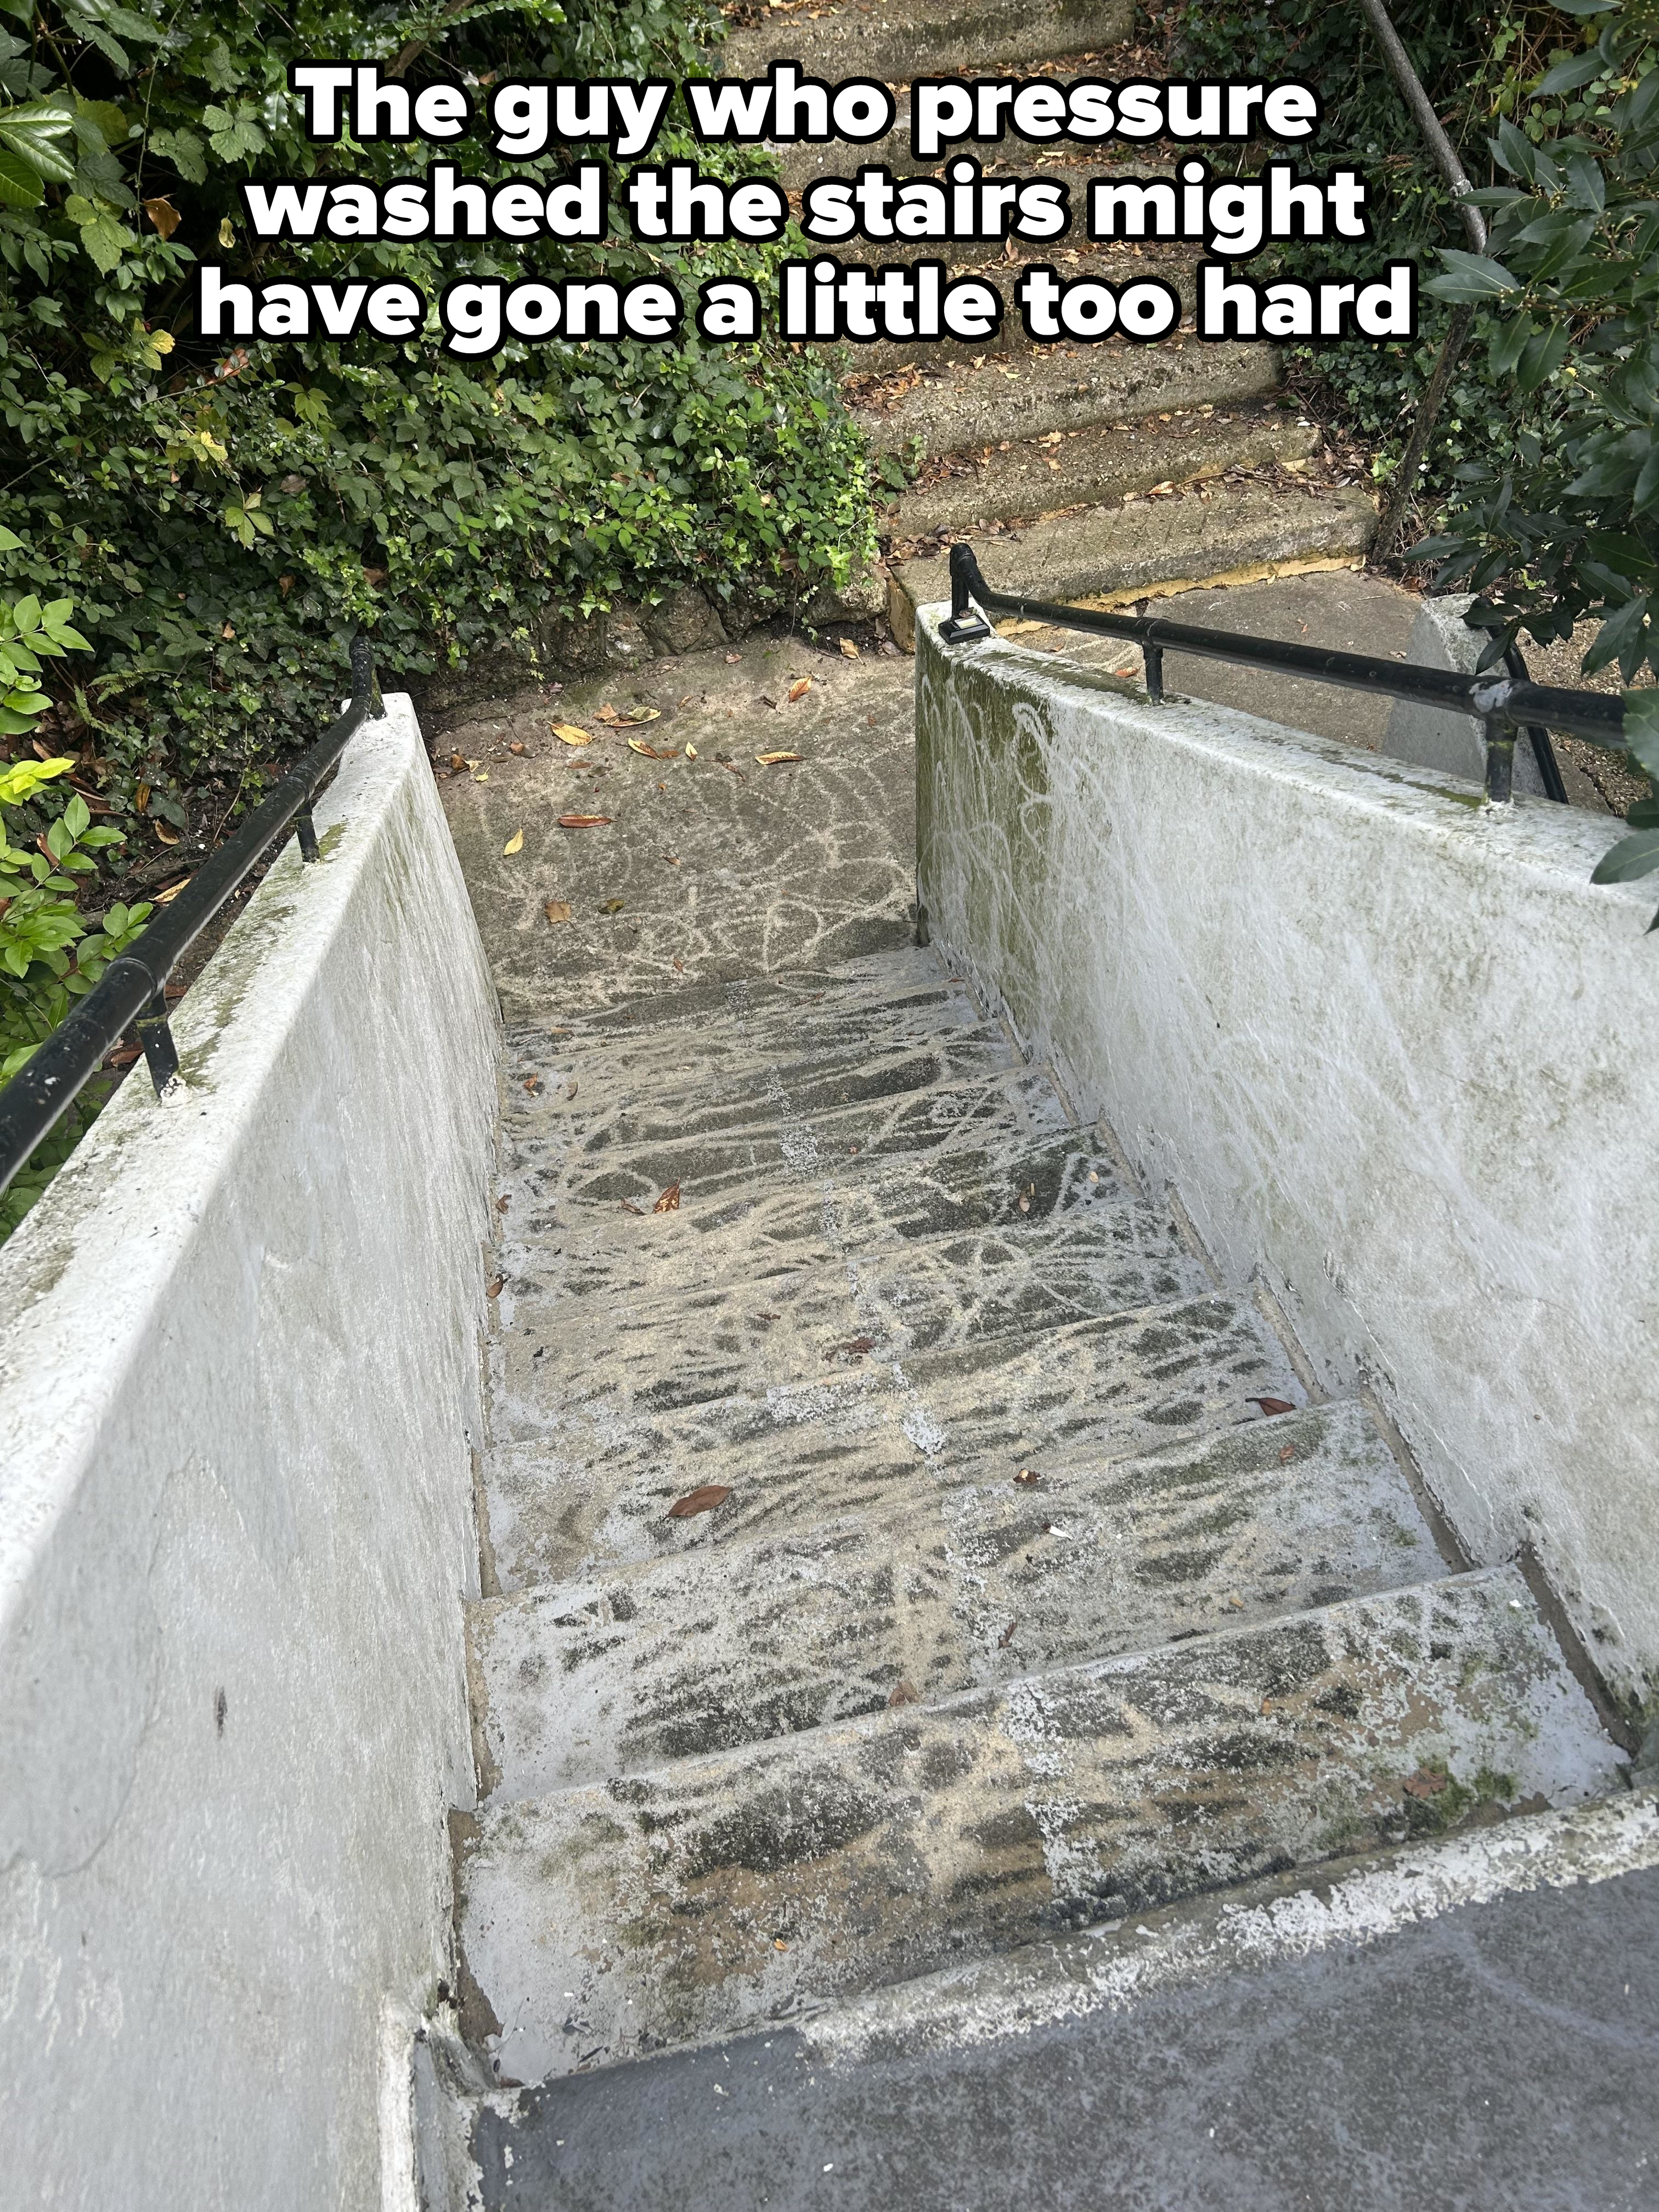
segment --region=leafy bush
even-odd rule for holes
[[[16,813],[77,766],[70,757],[21,760],[0,769],[0,1084],[16,1074],[112,960],[140,933],[152,910],[148,903],[112,905],[93,928],[78,908],[79,882],[96,870],[94,854],[125,842],[119,831],[94,823],[85,798],[77,792],[28,845],[12,845]],[[45,607],[28,598],[15,605],[0,601],[0,685],[8,685],[0,708],[0,731],[11,737],[31,734],[49,702],[33,684],[41,661],[85,644],[68,620],[74,609],[66,599]],[[94,1094],[66,1118],[0,1199],[0,1237],[15,1225],[68,1152],[99,1101]]]
[[[586,614],[622,592],[648,600],[693,580],[781,603],[846,574],[872,544],[861,457],[825,364],[781,345],[513,344],[489,362],[447,359],[431,335],[396,349],[367,341],[226,348],[191,336],[195,261],[222,257],[230,278],[410,279],[431,299],[454,277],[665,273],[692,296],[697,280],[731,268],[763,280],[773,250],[512,243],[286,245],[246,239],[237,188],[246,178],[349,174],[375,182],[408,171],[416,149],[392,143],[310,145],[285,84],[290,60],[351,53],[422,82],[692,73],[711,16],[653,0],[531,0],[412,13],[392,3],[171,6],[160,0],[0,0],[0,479],[20,545],[0,556],[0,584],[46,602],[73,597],[94,672],[55,691],[56,728],[120,817],[146,813],[164,844],[186,830],[210,836],[282,750],[313,730],[340,685],[349,633],[370,627],[384,675],[408,678],[502,649],[529,657],[549,614]],[[605,148],[569,148],[516,171],[544,181]],[[471,137],[453,149],[464,171],[491,167],[488,145]],[[682,121],[664,134],[653,159],[689,147]]]
[[[1574,15],[1597,20],[1593,44],[1554,65],[1536,88],[1540,99],[1576,93],[1580,127],[1537,142],[1504,118],[1490,149],[1506,181],[1478,194],[1492,216],[1486,256],[1449,251],[1431,289],[1444,300],[1497,304],[1487,359],[1493,380],[1511,378],[1523,392],[1559,372],[1563,404],[1548,438],[1523,428],[1503,461],[1466,465],[1448,531],[1417,549],[1422,557],[1443,557],[1442,578],[1494,593],[1479,616],[1493,631],[1490,659],[1521,630],[1540,641],[1568,638],[1587,614],[1603,617],[1583,665],[1587,673],[1616,662],[1627,686],[1646,668],[1659,677],[1659,204],[1653,194],[1659,159],[1659,8],[1646,0],[1561,0]],[[1595,872],[1597,881],[1623,880],[1659,870],[1659,799],[1646,798],[1629,811],[1635,833],[1613,849]],[[1632,751],[1651,779],[1659,775],[1659,695],[1646,688],[1626,694]]]

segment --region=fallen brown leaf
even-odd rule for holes
[[[797,751],[783,750],[759,753],[754,757],[758,764],[769,765],[801,762],[805,758]]]
[[[1279,1455],[1279,1464],[1285,1464],[1293,1461],[1296,1455],[1295,1446],[1286,1444],[1281,1450]]]
[[[1037,1486],[1041,1480],[1041,1476],[1037,1470],[1030,1468],[1019,1469],[1013,1479],[1017,1484],[1023,1486]]]
[[[919,1693],[912,1684],[906,1679],[902,1679],[894,1686],[887,1701],[890,1710],[919,1701]]]
[[[592,733],[576,726],[564,723],[556,723],[552,726],[552,734],[569,746],[586,745],[594,741]]]
[[[875,1339],[867,1335],[863,1335],[854,1338],[843,1344],[833,1346],[825,1350],[822,1357],[827,1361],[843,1355],[861,1358],[874,1348]]]
[[[798,701],[808,692],[811,687],[811,680],[810,677],[799,678],[789,687],[787,696],[791,702]]]
[[[523,742],[514,741],[508,744],[507,750],[510,754],[521,757],[526,756],[526,749]]]
[[[1264,1415],[1273,1416],[1289,1413],[1297,1409],[1292,1402],[1274,1397],[1261,1396],[1249,1398],[1246,1401],[1258,1405]]]
[[[739,653],[730,653],[725,656],[726,665],[737,665],[740,664],[742,657]]]
[[[494,1300],[499,1297],[504,1286],[503,1279],[497,1277],[486,1285],[486,1297]]]
[[[569,902],[550,901],[544,902],[544,915],[550,924],[568,923],[572,919],[572,908]]]
[[[999,1639],[999,1648],[1006,1649],[1011,1642],[1015,1633],[1018,1625],[1017,1620],[1012,1620]]]
[[[653,1213],[665,1213],[679,1210],[681,1196],[681,1185],[678,1182],[666,1188],[660,1194],[653,1207]]]
[[[459,752],[455,751],[451,753],[449,763],[452,771],[458,774],[463,772],[467,766],[466,759]]]
[[[558,826],[568,829],[583,829],[599,826],[609,826],[614,818],[594,815],[567,814],[558,817]]]
[[[607,915],[619,913],[624,909],[624,901],[614,898],[602,902],[599,908],[600,912]]]
[[[533,1075],[524,1081],[523,1086],[526,1091],[533,1095],[541,1086],[541,1079]]]
[[[644,1218],[643,1209],[626,1200],[620,1201],[621,1208],[639,1218]]]
[[[169,239],[182,220],[180,214],[164,196],[146,199],[142,203],[144,211],[164,241]]]
[[[162,822],[157,821],[153,824],[157,840],[169,848],[180,842],[179,833]]]
[[[729,1486],[717,1484],[708,1484],[698,1487],[677,1500],[668,1510],[668,1517],[684,1518],[693,1516],[716,1508],[732,1494]]]
[[[566,1099],[574,1099],[578,1094],[578,1079],[573,1079],[567,1086],[565,1092]]]
[[[187,876],[155,894],[153,902],[157,905],[169,903],[179,896],[192,878]]]
[[[1405,1779],[1403,1788],[1407,1794],[1418,1799],[1425,1799],[1438,1794],[1448,1787],[1449,1778],[1446,1772],[1420,1767],[1417,1772]]]
[[[694,744],[688,742],[684,749],[685,757],[689,761],[696,761],[698,757],[697,751]]]
[[[658,750],[639,739],[630,738],[628,741],[629,750],[643,757],[658,761],[670,760],[678,757],[678,749],[668,750]]]
[[[839,640],[839,648],[844,657],[855,660],[860,657],[859,646],[850,638],[844,636]]]
[[[510,1206],[510,1194],[504,1194],[496,1200],[496,1210],[501,1212],[505,1212]]]
[[[524,834],[522,829],[519,829],[506,842],[502,849],[504,857],[514,854],[522,850],[524,842]]]

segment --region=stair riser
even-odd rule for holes
[[[463,1868],[466,1942],[472,1970],[501,2021],[501,2067],[520,2081],[652,2047],[787,2019],[805,2002],[937,1970],[945,1964],[1421,1831],[1498,1804],[1573,1803],[1615,1783],[1620,1765],[1512,1571],[1498,1571],[981,1692],[939,1709],[896,1714],[485,1815]],[[1414,1797],[1402,1785],[1431,1764],[1450,1771],[1458,1790]]]
[[[1359,1407],[1345,1404],[1251,1424],[1097,1474],[1058,1472],[1031,1490],[1009,1482],[949,1492],[931,1507],[840,1522],[796,1538],[757,1541],[477,1609],[473,1627],[498,1801],[542,1795],[887,1709],[1119,1651],[1140,1649],[1438,1577],[1443,1569],[1398,1468]]]

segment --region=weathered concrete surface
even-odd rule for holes
[[[1126,0],[881,0],[875,6],[847,0],[787,21],[782,34],[772,23],[730,33],[720,54],[724,74],[763,76],[770,60],[786,48],[806,72],[833,84],[844,77],[901,82],[939,70],[1046,60],[1053,57],[1094,52],[1118,44],[1129,35],[1133,16]]]
[[[931,1972],[960,1956],[1109,1920],[1218,1886],[1448,1826],[1500,1807],[1574,1804],[1614,1784],[1622,1765],[1540,1620],[1519,1573],[1501,1568],[975,1692],[522,1803],[488,1807],[460,1860],[468,1965],[501,2026],[501,2071],[521,2081],[787,2018],[807,2000]],[[1422,1795],[1424,1775],[1450,1777]]]
[[[481,767],[452,775],[441,788],[493,975],[508,1019],[556,1023],[653,991],[823,966],[911,942],[914,838],[911,710],[908,691],[895,665],[876,658],[855,664],[797,641],[749,641],[734,665],[715,653],[574,686],[553,697],[528,693],[444,732],[444,744]],[[620,732],[596,715],[598,707],[654,706],[660,718]],[[610,817],[609,826],[574,830],[557,826],[563,813]],[[568,746],[551,734],[556,721],[592,732],[592,744]],[[799,750],[800,762],[763,767],[756,755]],[[630,750],[629,739],[676,757],[659,761]],[[548,902],[570,908],[569,919],[549,922]]]
[[[1020,532],[980,542],[975,548],[985,583],[994,591],[1021,593],[1050,604],[1102,598],[1118,601],[1191,586],[1317,567],[1358,563],[1374,531],[1376,515],[1369,495],[1358,488],[1310,491],[1287,500],[1258,485],[1223,483],[1104,513],[1036,522]],[[896,640],[908,647],[915,643],[916,609],[950,595],[947,562],[942,557],[902,563],[891,573],[889,611]]]
[[[894,534],[902,540],[945,530],[966,530],[989,520],[1041,516],[1075,506],[1114,501],[1169,482],[1183,484],[1206,480],[1230,469],[1304,458],[1318,446],[1318,432],[1277,412],[1242,414],[1222,420],[1207,410],[1177,417],[1166,428],[1158,423],[1119,428],[1100,425],[1000,450],[1000,441],[953,474],[902,496],[890,519]]]
[[[948,375],[923,380],[882,409],[866,406],[855,416],[873,451],[900,452],[918,437],[930,453],[975,450],[1006,441],[1023,441],[1110,421],[1258,399],[1277,388],[1280,378],[1276,354],[1267,345],[1165,343],[1152,348],[1108,343],[1090,349],[1054,347],[1016,368],[988,358],[982,365],[953,364]]]
[[[1106,1111],[1151,1183],[1175,1182],[1228,1275],[1262,1261],[1328,1381],[1372,1376],[1475,1557],[1492,1560],[1533,1542],[1601,1668],[1633,1696],[1659,1673],[1659,1408],[1650,1354],[1659,1262],[1651,1221],[1631,1199],[1659,1141],[1659,1110],[1636,1078],[1659,1046],[1646,970],[1650,901],[1641,886],[1592,887],[1589,876],[1618,828],[1544,803],[1485,811],[1465,786],[1216,708],[1158,709],[1117,685],[997,641],[944,659],[928,628],[918,669],[922,890],[937,939],[1001,993],[1021,1034],[1060,1064],[1084,1111]]]
[[[840,2205],[875,2212],[891,2207],[1185,2212],[1212,2203],[1248,2212],[1418,2211],[1427,2203],[1478,2212],[1647,2212],[1659,2166],[1659,2112],[1649,2091],[1659,2041],[1659,1827],[1650,1800],[1630,1801],[1526,1819],[1310,1884],[1300,1875],[915,1984],[807,2022],[489,2100],[472,2134],[485,2212],[557,2205],[562,2212],[673,2212],[690,2201],[718,2212]]]
[[[539,1795],[988,1683],[1438,1577],[1443,1567],[1395,1459],[1361,1407],[1347,1401],[1182,1440],[1149,1457],[1096,1469],[1067,1459],[865,1516],[846,1515],[789,1537],[757,1540],[478,1606],[472,1623],[483,1698],[479,1713],[498,1801]]]
[[[495,1392],[486,1481],[490,1534],[501,1589],[582,1575],[599,1563],[653,1559],[749,1534],[805,1529],[831,1515],[926,1493],[933,1485],[978,1479],[1034,1461],[1120,1458],[1159,1443],[1175,1431],[1201,1431],[1253,1418],[1254,1396],[1299,1397],[1287,1360],[1249,1302],[1220,1295],[917,1355],[884,1370],[874,1367],[672,1411],[653,1411],[627,1378],[599,1366],[583,1389],[555,1367],[533,1398],[515,1401]],[[731,1493],[714,1510],[685,1520],[669,1516],[675,1501],[712,1482]]]
[[[0,2117],[9,2203],[166,2212],[379,2203],[383,2181],[377,2127],[384,2003],[423,2008],[448,1959],[446,1807],[472,1797],[459,1603],[477,1585],[468,1446],[479,1439],[478,1360],[495,1109],[495,1016],[489,981],[407,701],[355,737],[317,813],[325,859],[305,870],[289,846],[174,1016],[188,1095],[164,1108],[138,1075],[127,1083],[0,1257]]]

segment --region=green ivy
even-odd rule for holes
[[[823,358],[782,345],[512,344],[489,362],[447,358],[433,330],[412,343],[208,344],[191,335],[196,263],[221,258],[228,278],[409,279],[431,299],[456,277],[665,275],[690,299],[708,275],[744,273],[767,295],[779,249],[651,247],[623,233],[598,246],[320,242],[301,249],[246,237],[237,186],[250,177],[354,175],[373,182],[408,172],[422,149],[389,144],[312,146],[285,82],[289,61],[350,53],[422,82],[463,82],[482,105],[495,78],[702,74],[718,23],[700,0],[686,9],[646,0],[535,0],[413,14],[399,4],[149,0],[0,0],[0,477],[16,545],[0,554],[0,592],[74,603],[92,658],[89,673],[49,684],[58,738],[131,827],[144,788],[149,822],[210,835],[330,709],[356,628],[370,629],[384,678],[408,680],[503,653],[532,662],[549,617],[589,615],[621,594],[649,602],[690,581],[782,607],[848,575],[874,548],[862,453]],[[605,148],[569,148],[515,173],[548,180]],[[699,149],[704,171],[753,169],[752,151]],[[492,173],[488,144],[471,136],[453,149],[464,170]],[[691,150],[683,118],[672,121],[651,158]]]

